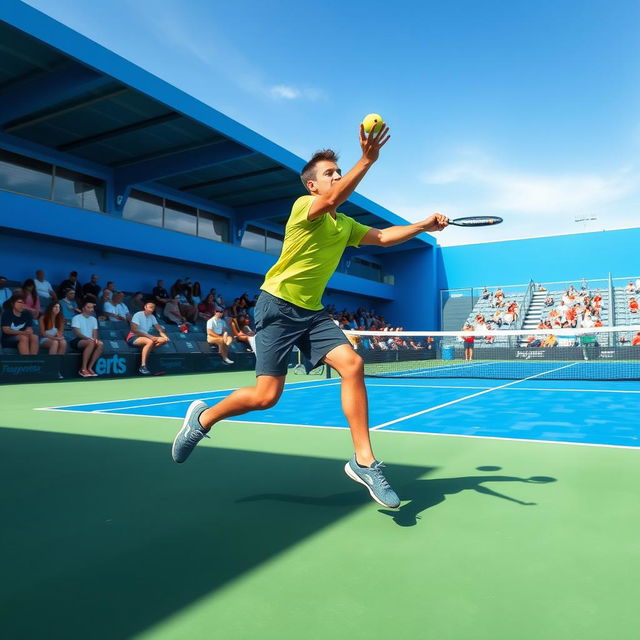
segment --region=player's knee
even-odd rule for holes
[[[255,403],[256,407],[255,408],[259,410],[265,410],[275,406],[279,399],[280,395],[278,392],[273,392],[269,391],[261,394],[256,399]]]
[[[363,358],[354,352],[344,363],[342,368],[340,372],[343,377],[355,377],[364,375],[364,362]]]

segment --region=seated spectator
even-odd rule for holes
[[[635,288],[634,283],[631,279],[626,286],[624,290],[628,293],[635,293]]]
[[[179,326],[184,326],[188,327],[188,319],[182,314],[180,306],[180,296],[178,293],[175,297],[169,300],[164,309],[164,316],[166,320],[172,324],[176,324]]]
[[[67,344],[64,335],[64,319],[61,310],[61,306],[58,301],[52,300],[47,307],[44,313],[39,319],[40,341],[40,346],[48,349],[49,355],[62,355],[66,352]]]
[[[70,288],[74,289],[76,296],[76,300],[80,303],[82,299],[82,288],[78,280],[77,271],[71,271],[68,278],[59,285],[57,293],[59,298],[63,297],[66,290]]]
[[[26,308],[35,320],[39,317],[41,310],[39,297],[36,288],[35,283],[33,279],[26,279],[21,288]]]
[[[495,293],[494,296],[496,299],[501,300],[504,298],[504,293],[502,289],[500,288],[498,288]]]
[[[112,301],[114,295],[116,291],[115,287],[115,283],[112,281],[108,281],[103,291],[103,295],[102,297],[104,301]]]
[[[112,322],[127,322],[131,320],[131,315],[128,308],[124,302],[124,292],[117,292],[113,295],[111,300],[105,302],[103,311],[105,316]]]
[[[545,322],[541,319],[537,327],[539,329],[544,329],[545,327]]]
[[[599,318],[594,321],[594,327],[602,327],[603,325],[602,321]]]
[[[17,348],[19,355],[34,355],[38,353],[38,336],[34,334],[33,325],[33,316],[26,308],[24,296],[20,295],[13,295],[7,302],[7,308],[3,312],[0,319],[0,324],[2,332],[1,341],[2,347],[11,348]]]
[[[94,314],[94,303],[90,302],[85,302],[82,307],[81,313],[74,316],[71,323],[74,337],[70,342],[70,346],[75,350],[82,352],[82,357],[81,368],[78,373],[82,377],[95,377],[98,375],[93,368],[96,361],[103,351],[104,345],[102,341],[98,339],[98,322]]]
[[[491,294],[489,290],[485,287],[483,290],[481,297],[484,300],[488,300],[491,296]]]
[[[538,288],[538,291],[545,292],[543,291],[547,291],[547,290],[541,283]]]
[[[199,303],[198,308],[198,314],[200,318],[206,321],[210,319],[213,315],[216,309],[215,300],[214,294],[210,293],[206,297],[204,301]]]
[[[548,348],[552,348],[556,346],[557,344],[557,339],[554,335],[550,334],[548,335],[547,335],[542,343],[542,347]]]
[[[638,310],[639,306],[637,301],[634,296],[629,299],[629,312],[632,313],[638,313]]]
[[[507,327],[511,325],[514,321],[515,319],[513,313],[508,312],[503,315],[502,320],[502,325]]]
[[[193,283],[192,293],[191,296],[191,300],[194,305],[199,305],[202,300],[202,296],[201,287],[200,283],[197,281]]]
[[[495,325],[499,328],[502,326],[503,322],[503,315],[501,311],[497,310],[496,310],[494,314],[492,316],[492,320]]]
[[[184,296],[185,300],[188,304],[193,305],[193,300],[192,296],[193,292],[193,285],[192,285],[189,277],[186,277],[182,286],[182,295]]]
[[[631,346],[640,346],[640,332],[638,332],[633,338],[631,344]]]
[[[83,296],[89,295],[93,296],[94,300],[97,300],[99,296],[102,289],[98,282],[98,275],[92,274],[89,282],[85,283],[82,288]]]
[[[75,291],[72,287],[65,291],[63,296],[60,300],[61,311],[64,319],[68,321],[71,321],[75,315],[81,313],[76,300]]]
[[[163,307],[169,302],[169,295],[166,289],[165,289],[163,280],[157,280],[157,286],[153,288],[152,294],[155,301],[158,306]]]
[[[580,324],[582,328],[591,328],[595,326],[595,324],[589,312],[586,312]]]
[[[231,317],[229,324],[232,334],[238,342],[245,345],[251,351],[255,352],[255,333],[250,328],[248,322],[248,317],[243,315],[236,317]]]
[[[144,304],[143,310],[135,313],[131,320],[130,331],[126,339],[127,344],[141,348],[141,365],[138,372],[146,376],[151,373],[147,366],[147,360],[149,355],[153,349],[170,341],[154,314],[156,305],[153,301],[149,301]],[[158,334],[157,336],[150,333],[153,328]]]
[[[7,278],[4,276],[0,276],[0,308],[3,308],[5,304],[12,296],[11,289],[7,285]]]
[[[45,278],[45,272],[42,270],[38,270],[34,273],[36,274],[35,285],[37,294],[40,300],[40,308],[46,308],[52,300],[58,299],[50,283]]]
[[[548,306],[553,306],[554,302],[554,301],[553,297],[549,296],[545,299],[544,305],[550,307]]]
[[[593,305],[596,306],[601,306],[602,300],[602,298],[599,292],[597,291],[593,298]]]
[[[180,314],[186,318],[190,322],[195,323],[197,319],[198,315],[197,305],[194,305],[189,302],[189,298],[191,294],[191,288],[189,284],[185,285],[181,279],[177,279],[173,286],[171,287],[170,296],[174,301],[177,298],[180,310]]]
[[[206,325],[207,333],[207,343],[217,346],[220,355],[224,364],[233,364],[233,361],[228,358],[228,351],[229,345],[233,342],[233,338],[229,335],[226,323],[223,318],[223,311],[217,308],[213,317],[209,319]]]
[[[132,297],[127,305],[131,314],[134,314],[144,310],[145,304],[145,300],[142,292],[137,291]]]
[[[533,348],[537,348],[542,346],[542,342],[541,341],[538,337],[532,335],[527,337],[527,347]]]

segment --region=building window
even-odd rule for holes
[[[346,271],[348,274],[379,282],[383,282],[383,275],[381,266],[379,264],[353,256],[350,261],[349,265]]]
[[[197,235],[197,209],[192,207],[168,200],[165,201],[164,226],[167,229],[193,235]]]
[[[131,220],[154,226],[163,227],[163,198],[138,191],[132,190],[131,194],[127,200],[124,208],[123,215],[125,219]]]
[[[198,214],[198,236],[220,242],[229,242],[229,223],[227,219],[199,209]]]
[[[104,183],[97,179],[64,168],[54,167],[54,177],[53,200],[59,203],[99,212],[104,211],[104,200],[105,192]]]
[[[254,226],[248,225],[243,235],[241,243],[242,247],[258,251],[275,255],[279,255],[281,251],[284,237],[283,235]]]
[[[0,150],[0,188],[27,195],[51,200],[53,177],[53,165],[3,150]]]
[[[266,252],[273,255],[280,255],[282,249],[284,237],[280,234],[275,233],[267,230],[266,235]]]

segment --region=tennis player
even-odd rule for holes
[[[343,177],[337,164],[338,156],[330,149],[315,154],[302,170],[301,179],[309,194],[296,199],[287,223],[281,256],[267,273],[255,309],[256,333],[256,386],[238,389],[211,408],[199,400],[189,406],[181,428],[174,439],[172,455],[176,462],[184,462],[198,443],[216,423],[229,417],[274,406],[282,394],[292,349],[296,344],[314,368],[323,362],[334,368],[341,377],[343,410],[349,424],[355,452],[344,468],[350,478],[366,486],[374,500],[384,506],[394,508],[400,505],[399,498],[385,479],[381,463],[374,458],[369,435],[367,393],[365,388],[363,360],[354,350],[342,331],[334,324],[321,302],[325,288],[347,246],[374,245],[388,247],[404,242],[426,231],[441,231],[449,222],[445,216],[436,214],[418,223],[377,230],[361,224],[337,210],[351,195],[379,156],[380,151],[390,138],[388,126],[367,136],[361,125],[359,137],[362,155],[352,169]]]

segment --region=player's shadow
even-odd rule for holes
[[[467,491],[474,491],[480,494],[498,498],[524,506],[534,506],[538,503],[524,501],[506,495],[484,485],[488,483],[512,483],[544,484],[557,481],[554,477],[536,476],[525,478],[502,475],[484,475],[480,476],[469,476],[449,478],[418,479],[402,487],[401,497],[410,501],[395,510],[389,510],[381,509],[380,512],[393,518],[395,523],[404,527],[416,525],[422,512],[444,502],[450,496]],[[477,467],[477,470],[487,472],[500,471],[501,467],[491,466]]]
[[[556,482],[555,478],[544,476],[536,476],[528,478],[502,475],[484,475],[449,478],[423,479],[413,480],[404,485],[399,477],[394,478],[398,483],[400,499],[409,501],[396,510],[379,509],[380,513],[390,516],[400,526],[413,526],[417,524],[422,512],[444,502],[448,496],[467,491],[474,491],[481,494],[506,500],[524,506],[533,506],[538,503],[525,502],[498,492],[484,485],[484,483],[500,483],[511,482],[541,484]],[[348,492],[338,493],[322,496],[309,496],[280,493],[268,493],[258,494],[239,499],[238,502],[273,501],[313,506],[336,507],[356,506],[370,501],[369,495],[364,488]],[[486,472],[499,471],[501,467],[491,466],[477,467],[477,470]],[[429,473],[436,468],[428,468]]]

